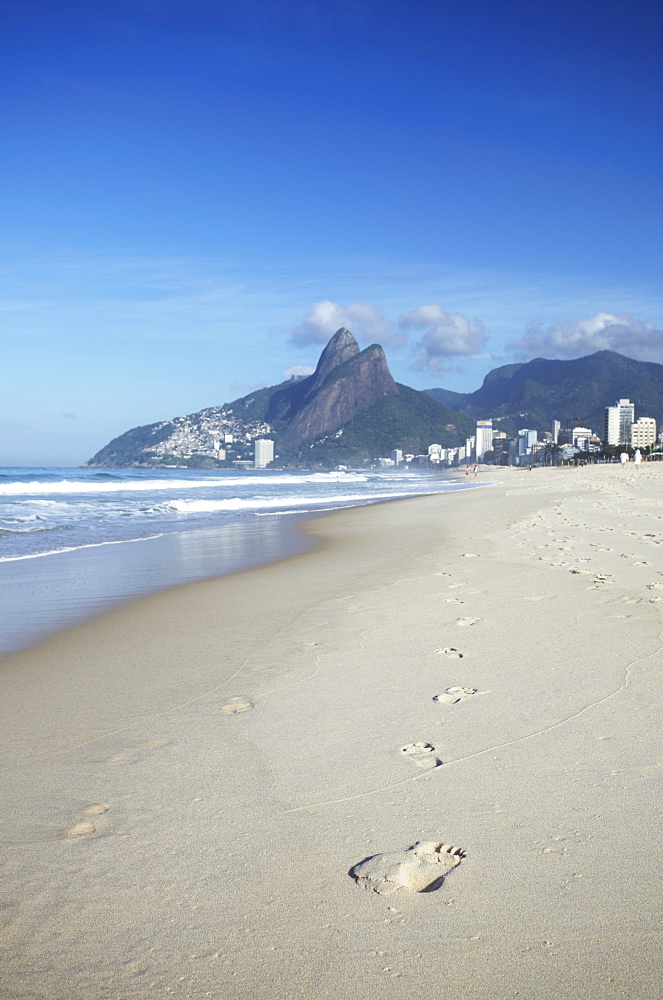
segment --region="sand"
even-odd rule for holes
[[[337,512],[305,523],[320,542],[317,550],[254,570],[145,597],[0,661],[3,789],[2,996],[18,1000],[131,1000],[151,996],[253,998],[533,998],[537,1000],[661,998],[660,815],[663,568],[663,467],[498,471],[496,486]]]

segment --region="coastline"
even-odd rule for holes
[[[80,546],[75,549],[51,552],[0,562],[0,585],[5,595],[0,620],[0,658],[44,641],[53,635],[150,593],[159,593],[171,587],[228,575],[285,558],[313,544],[296,528],[301,515],[285,514],[254,517],[210,527]]]
[[[660,469],[621,470],[608,466],[504,474],[494,487],[340,510],[308,520],[298,529],[315,537],[317,547],[279,562],[145,596],[1,661],[3,761],[8,807],[3,818],[8,922],[3,933],[8,995],[20,1000],[49,996],[135,998],[172,991],[183,996],[340,998],[350,990],[370,1000],[445,994],[465,1000],[489,996],[655,1000],[661,944],[654,932],[658,894],[652,876],[660,838],[654,792],[660,771],[654,752],[661,724],[661,540]],[[466,856],[436,892],[366,892],[346,874],[366,857],[438,839],[463,849]],[[440,766],[422,767],[400,747],[428,741]],[[432,699],[461,687],[458,702]]]
[[[431,477],[348,474],[331,478],[325,474],[247,476],[243,482],[235,476],[150,478],[128,475],[125,469],[112,476],[77,478],[79,470],[7,470],[0,494],[0,532],[4,548],[0,561],[0,589],[4,594],[0,612],[0,656],[29,647],[61,629],[72,626],[139,596],[180,584],[214,578],[284,558],[313,544],[312,538],[297,531],[298,521],[332,510],[422,494],[422,488],[445,492],[474,485],[457,483],[451,476],[437,482]]]

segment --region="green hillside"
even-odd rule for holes
[[[464,445],[466,437],[474,432],[474,421],[449,409],[423,393],[398,383],[399,396],[382,398],[368,410],[359,413],[337,433],[320,441],[306,442],[297,449],[279,456],[284,463],[312,463],[330,466],[364,462],[380,456],[387,457],[394,448],[400,449],[405,453],[424,454],[431,443],[438,443],[445,447]]]
[[[636,416],[651,416],[663,425],[663,365],[631,359],[610,351],[602,351],[585,357],[567,361],[535,359],[525,364],[509,365],[490,371],[480,389],[455,399],[454,406],[459,412],[475,419],[500,418],[499,427],[509,433],[514,433],[520,428],[526,426],[548,431],[554,418],[564,425],[568,419],[602,434],[605,408],[619,398],[630,398],[636,405]],[[444,402],[449,398],[449,391],[442,389],[430,389],[426,393]]]

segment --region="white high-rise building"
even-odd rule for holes
[[[403,454],[402,450],[398,449],[394,449],[391,453],[391,458],[395,466],[400,465],[403,461]]]
[[[265,468],[273,461],[274,455],[274,441],[270,439],[256,439],[254,443],[254,468],[259,469]]]
[[[657,431],[656,420],[650,417],[640,417],[637,421],[632,424],[631,433],[631,446],[634,448],[645,448],[656,443],[656,435]]]
[[[604,440],[609,445],[619,445],[619,411],[617,406],[609,406],[605,407],[604,428]]]
[[[475,441],[475,453],[477,461],[481,461],[487,451],[492,450],[493,438],[492,418],[488,420],[478,420],[476,424]]]
[[[571,443],[573,446],[585,451],[589,450],[589,442],[593,432],[590,428],[584,427],[574,427],[571,431]]]
[[[631,444],[631,429],[634,422],[634,404],[628,399],[619,399],[614,406],[605,407],[604,440],[610,445]]]
[[[557,444],[559,439],[559,435],[561,427],[561,424],[559,420],[552,420],[552,439],[553,443]]]
[[[517,464],[526,464],[528,456],[531,456],[538,441],[538,433],[535,429],[523,428],[518,431],[517,446]]]

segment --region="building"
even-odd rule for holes
[[[590,428],[578,426],[571,429],[571,436],[570,443],[576,448],[582,451],[589,451],[589,444],[594,432]]]
[[[493,442],[493,460],[495,465],[505,465],[509,464],[509,450],[511,442],[504,432],[500,435],[494,435]]]
[[[604,440],[609,445],[619,445],[619,411],[617,406],[609,406],[605,408],[604,429]]]
[[[528,465],[532,460],[533,454],[538,441],[538,434],[535,429],[523,428],[518,431],[517,446],[517,456],[516,461],[518,465]]]
[[[634,422],[634,404],[628,399],[619,399],[614,406],[605,407],[604,439],[608,445],[631,444],[631,429]]]
[[[557,444],[559,440],[559,435],[561,427],[561,424],[559,420],[552,420],[552,442]]]
[[[485,453],[492,450],[493,444],[493,434],[492,419],[487,420],[478,420],[476,425],[475,440],[475,456],[477,462],[482,461]]]
[[[394,449],[391,453],[391,458],[395,466],[399,466],[403,461],[403,454],[402,450],[398,449]]]
[[[632,424],[631,431],[631,439],[630,443],[633,448],[645,448],[656,443],[657,431],[656,419],[649,417],[640,417]]]
[[[255,439],[254,446],[254,468],[259,469],[265,468],[273,461],[274,455],[274,443],[272,439]]]

